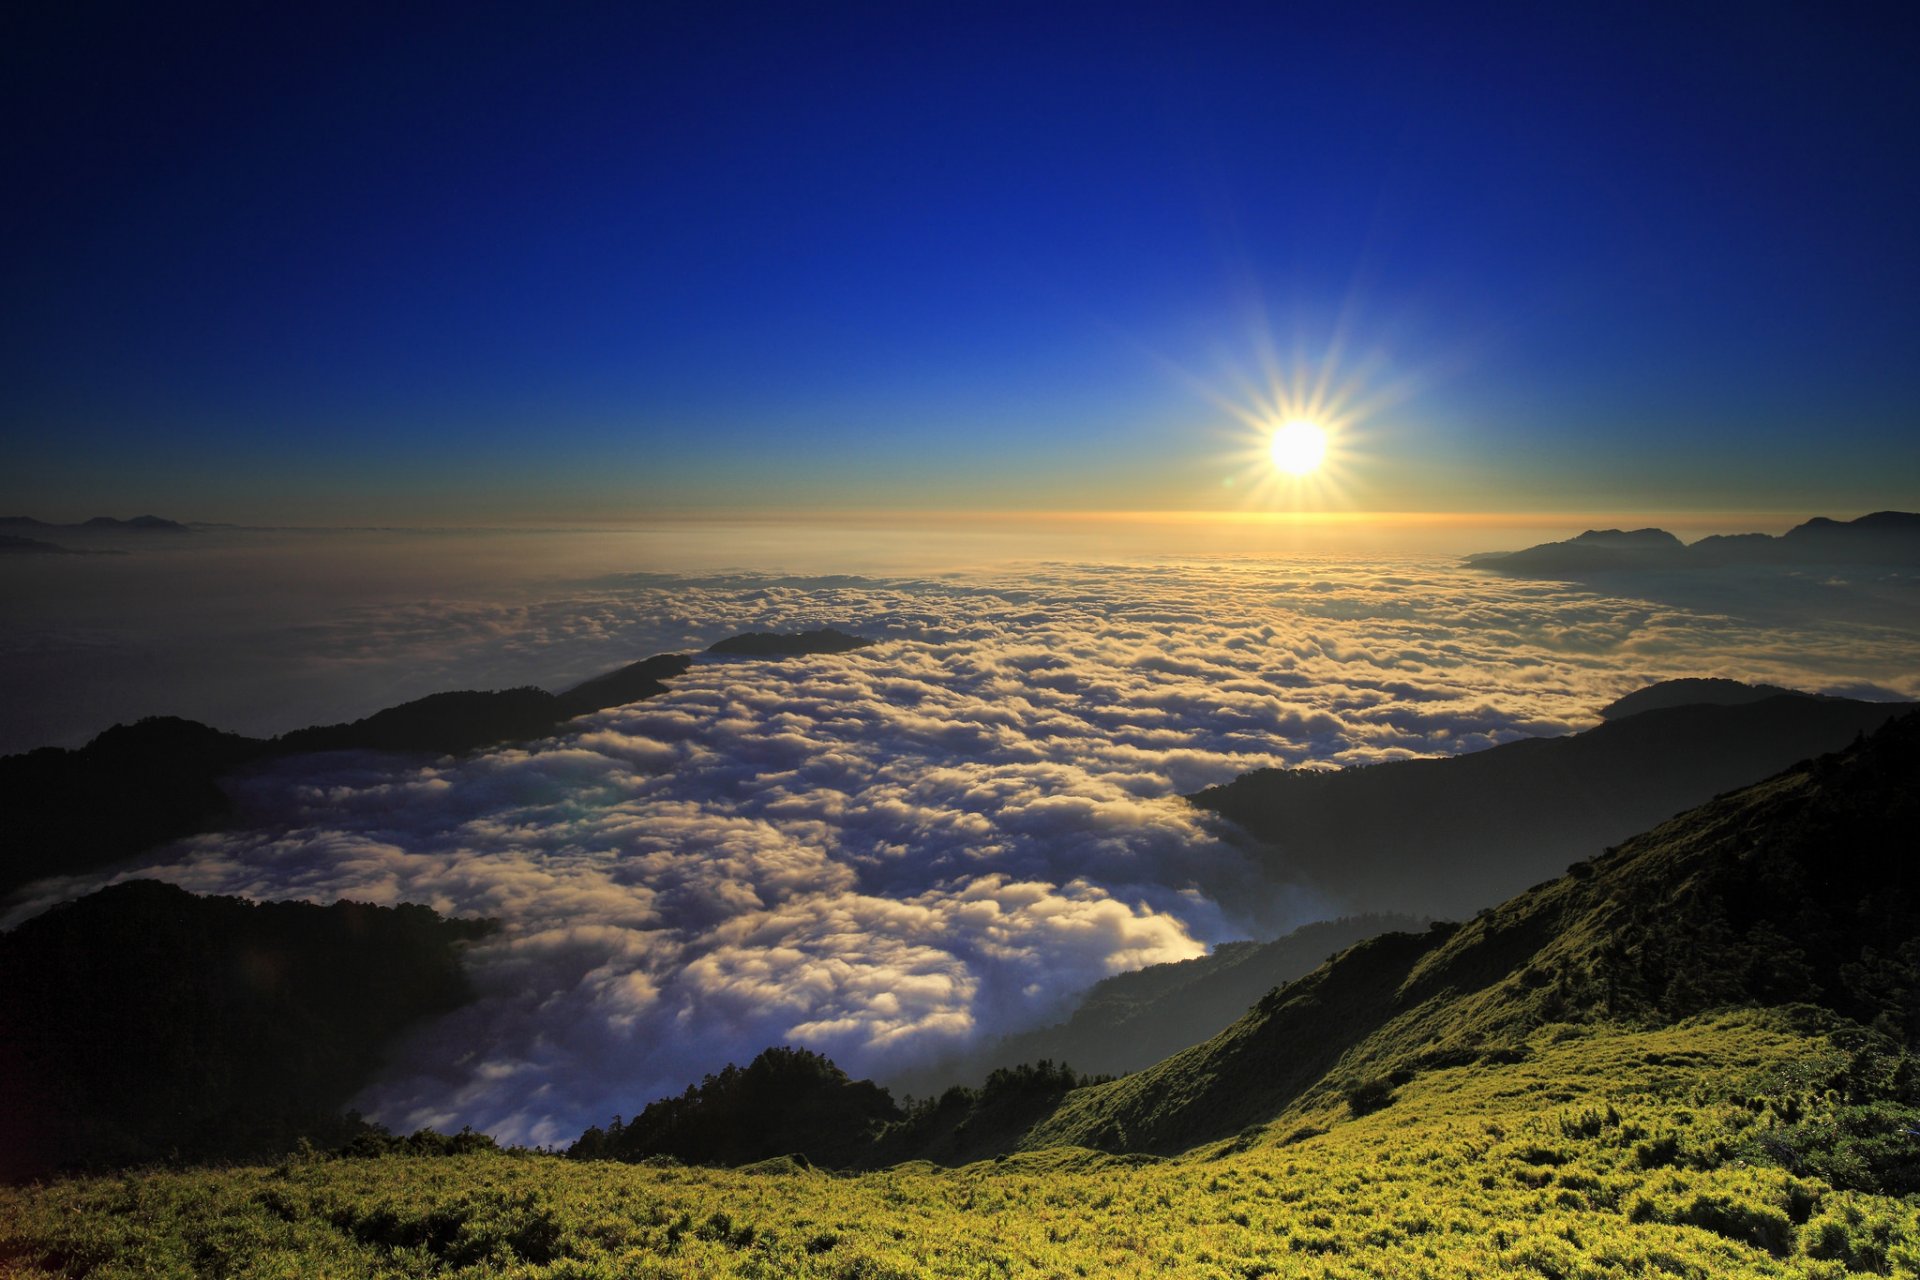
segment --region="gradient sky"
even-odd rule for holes
[[[931,509],[1799,510],[1839,515],[1920,503],[1920,38],[1899,6],[1460,6],[755,4],[373,6],[19,6],[0,29],[0,297],[0,512],[316,522],[618,519],[706,509]],[[1296,389],[1327,375],[1357,403],[1330,484],[1279,487],[1244,460],[1268,362]]]

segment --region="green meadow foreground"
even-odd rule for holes
[[[1373,937],[1264,997],[1219,1035],[1128,1076],[1024,1098],[961,1090],[902,1112],[813,1055],[786,1058],[812,1073],[752,1100],[757,1069],[725,1074],[584,1139],[574,1154],[622,1155],[624,1162],[495,1150],[480,1136],[360,1143],[375,1155],[301,1155],[263,1166],[79,1177],[0,1190],[0,1270],[13,1277],[710,1276],[878,1278],[1055,1276],[1702,1277],[1920,1273],[1920,885],[1909,852],[1920,811],[1920,716],[1908,715],[1853,745],[1701,806],[1463,923]],[[758,1162],[728,1169],[677,1165],[658,1153],[692,1135],[699,1160]],[[830,1173],[787,1151],[860,1171]]]
[[[106,1177],[0,1191],[0,1238],[14,1276],[954,1277],[1043,1276],[1841,1276],[1853,1272],[1909,1274],[1920,1268],[1920,1210],[1913,1201],[1834,1187],[1860,1175],[1841,1136],[1828,1177],[1791,1174],[1771,1162],[1767,1140],[1832,1143],[1863,1058],[1827,1035],[1794,1031],[1789,1013],[1743,1010],[1646,1033],[1552,1024],[1533,1034],[1525,1062],[1423,1072],[1378,1110],[1354,1117],[1348,1103],[1294,1112],[1256,1132],[1164,1161],[1059,1147],[945,1171],[923,1163],[843,1176],[778,1162],[733,1171],[579,1162],[528,1154],[295,1159],[276,1167]]]

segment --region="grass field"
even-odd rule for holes
[[[544,1154],[295,1159],[277,1167],[134,1174],[0,1190],[0,1269],[15,1277],[708,1276],[784,1277],[1305,1276],[1842,1276],[1852,1272],[1913,1275],[1920,1266],[1920,1204],[1789,1172],[1768,1155],[1769,1137],[1791,1133],[1802,1148],[1842,1114],[1846,1049],[1780,1011],[1734,1011],[1651,1032],[1553,1024],[1534,1033],[1524,1061],[1425,1071],[1367,1114],[1327,1102],[1174,1159],[1111,1156],[1076,1148],[1030,1151],[954,1170],[919,1164],[846,1177],[779,1161],[735,1171],[572,1162]]]

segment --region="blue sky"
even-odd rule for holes
[[[0,508],[58,518],[149,509],[185,518],[328,521],[615,519],[707,509],[955,509],[1802,510],[1840,514],[1919,503],[1920,100],[1915,25],[1892,6],[1378,6],[480,5],[441,8],[61,6],[10,21],[4,45],[0,310]],[[1246,460],[1268,362],[1295,388],[1327,374],[1370,408],[1345,422],[1326,483],[1275,485]]]

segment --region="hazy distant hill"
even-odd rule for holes
[[[793,633],[747,633],[718,641],[709,647],[708,653],[727,656],[776,657],[843,653],[871,646],[875,641],[829,628]]]
[[[1274,874],[1316,885],[1346,909],[1462,918],[1688,807],[1817,754],[1837,749],[1913,706],[1787,694],[1736,705],[1662,705],[1562,738],[1526,739],[1455,757],[1389,763],[1342,770],[1262,769],[1189,797],[1196,806],[1218,813],[1265,841]],[[1658,703],[1672,695],[1663,685],[1631,696]]]
[[[37,539],[7,534],[0,536],[0,554],[59,555],[89,554]]]
[[[268,1156],[286,1151],[300,1135],[331,1143],[353,1135],[339,1108],[368,1080],[391,1038],[417,1019],[453,1008],[470,997],[458,960],[460,945],[491,930],[489,922],[444,920],[426,907],[254,902],[202,897],[153,881],[130,881],[55,908],[0,936],[0,1175],[10,1178],[61,1168]]]
[[[186,524],[152,515],[140,515],[127,520],[99,515],[77,524],[55,524],[24,516],[0,516],[0,529],[59,530],[73,532],[154,532],[185,533],[190,531]]]
[[[1481,553],[1467,557],[1467,562],[1479,568],[1526,576],[1576,576],[1596,572],[1715,568],[1743,565],[1887,564],[1920,566],[1920,514],[1885,510],[1844,522],[1817,516],[1776,538],[1765,534],[1713,535],[1688,545],[1664,530],[1590,530],[1565,541],[1542,544],[1515,552]]]
[[[1133,1076],[1074,1093],[1022,1145],[1080,1144],[1111,1150],[1175,1152],[1267,1120],[1310,1091],[1333,1096],[1356,1090],[1356,1109],[1385,1099],[1393,1075],[1517,1053],[1527,1033],[1543,1022],[1613,1019],[1653,1026],[1726,1004],[1811,1001],[1912,1044],[1920,1033],[1920,885],[1909,854],[1920,813],[1920,715],[1907,715],[1847,752],[1820,759],[1695,809],[1464,924],[1363,942],[1306,978],[1274,992],[1222,1034]]]
[[[1106,978],[1089,989],[1066,1022],[1005,1038],[981,1052],[919,1072],[897,1082],[910,1092],[923,1093],[955,1083],[978,1083],[996,1068],[1044,1060],[1071,1064],[1077,1070],[1100,1075],[1117,1075],[1137,1070],[1213,1035],[1242,1015],[1265,992],[1310,972],[1330,956],[1363,939],[1390,931],[1425,928],[1426,919],[1394,915],[1367,915],[1308,924],[1272,942],[1226,942],[1202,958],[1156,965]]]
[[[1689,678],[1659,682],[1623,696],[1599,711],[1600,718],[1610,721],[1665,707],[1693,705],[1740,705],[1778,696],[1820,697],[1773,685],[1753,685],[1730,679]]]

